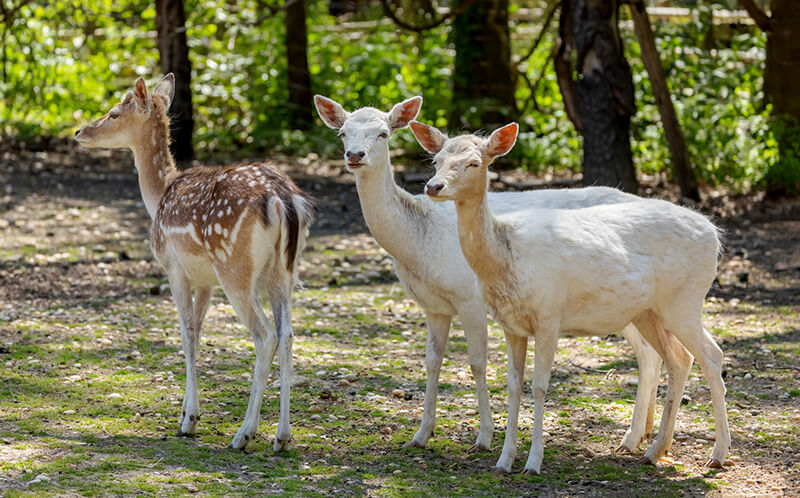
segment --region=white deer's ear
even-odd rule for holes
[[[141,111],[149,111],[151,107],[151,103],[150,96],[147,89],[145,81],[143,77],[140,77],[136,80],[133,92],[134,101]]]
[[[515,121],[505,126],[494,131],[489,137],[486,144],[486,154],[493,158],[505,155],[512,149],[515,144],[518,133],[519,126]]]
[[[329,127],[337,130],[341,128],[349,115],[340,104],[329,98],[319,95],[315,95],[314,100],[315,106],[323,122]]]
[[[411,121],[410,125],[413,133],[420,144],[426,151],[432,154],[437,154],[442,148],[447,138],[442,132],[432,126],[426,125],[417,121]]]
[[[167,73],[162,79],[154,88],[152,91],[152,95],[159,95],[164,97],[167,101],[167,107],[169,107],[171,103],[174,96],[175,86],[175,78],[173,73]]]
[[[415,96],[395,105],[389,113],[388,123],[391,130],[394,131],[398,129],[406,128],[410,122],[416,118],[420,110],[423,100],[421,96]]]

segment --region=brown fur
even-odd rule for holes
[[[174,179],[168,186],[159,206],[153,226],[152,240],[155,252],[164,250],[164,229],[168,227],[179,227],[193,224],[196,233],[200,234],[204,249],[213,256],[219,250],[231,253],[228,237],[232,235],[237,221],[245,210],[251,210],[266,227],[277,221],[278,225],[285,220],[288,237],[286,241],[287,269],[293,272],[301,229],[309,227],[311,220],[310,212],[303,220],[299,218],[294,196],[300,196],[311,211],[311,199],[297,187],[290,178],[271,164],[257,163],[222,167],[197,167],[189,169]],[[271,220],[268,209],[271,200],[277,197],[280,203],[279,211],[282,215],[281,220]]]

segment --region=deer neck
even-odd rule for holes
[[[398,186],[395,182],[387,150],[385,161],[383,165],[356,175],[356,183],[363,215],[372,235],[383,248],[403,265],[420,264],[418,252],[415,250],[417,241],[424,235],[428,221],[428,208],[417,198]]]
[[[144,125],[138,138],[133,144],[131,148],[133,152],[135,164],[137,170],[140,189],[145,206],[151,218],[155,218],[159,203],[164,194],[169,183],[177,174],[173,158],[169,149],[169,127],[168,120],[163,119],[159,116],[153,115],[148,123]]]
[[[471,268],[483,283],[490,286],[496,285],[509,276],[510,262],[512,257],[510,245],[506,233],[506,226],[496,221],[490,210],[487,197],[487,193],[484,189],[474,198],[456,201],[459,240],[462,251]]]

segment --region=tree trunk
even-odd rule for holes
[[[171,124],[171,151],[177,164],[184,165],[194,159],[194,152],[192,144],[193,124],[193,111],[191,89],[191,64],[189,58],[185,27],[186,19],[182,0],[156,0],[156,27],[161,70],[165,74],[172,72],[175,77],[175,94],[170,108]]]
[[[453,94],[449,123],[451,129],[465,128],[470,129],[482,128],[486,129],[505,124],[515,118],[515,80],[511,65],[510,39],[508,25],[508,0],[485,0],[475,2],[453,20],[453,41],[456,51],[453,81]],[[450,7],[455,10],[467,0],[455,0]]]
[[[305,2],[301,0],[292,3],[286,8],[285,17],[286,38],[285,38],[288,61],[289,120],[290,128],[298,130],[306,130],[310,128],[312,121],[312,98],[311,83],[307,57],[307,36]]]
[[[679,185],[682,196],[696,201],[700,201],[697,183],[691,165],[688,151],[680,125],[676,115],[661,61],[658,53],[648,15],[643,0],[635,0],[630,6],[630,10],[634,23],[635,30],[642,52],[642,60],[647,71],[664,128],[664,132],[669,146],[673,165],[673,174]]]
[[[765,77],[765,95],[772,104],[772,113],[775,121],[773,131],[778,142],[779,160],[769,169],[767,177],[768,189],[774,192],[791,191],[796,192],[800,187],[800,76],[800,8],[795,0],[772,0],[770,30],[767,37]]]
[[[636,192],[638,186],[633,165],[630,141],[630,118],[636,112],[631,69],[625,60],[617,26],[618,0],[566,0],[570,5],[568,11],[574,18],[574,40],[577,53],[577,68],[579,76],[575,85],[578,111],[583,128],[583,180],[585,185],[604,185],[616,187],[628,192]]]

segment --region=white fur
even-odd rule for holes
[[[509,418],[503,451],[496,469],[508,472],[515,456],[519,400],[528,336],[536,339],[533,386],[534,410],[533,440],[525,471],[539,473],[543,457],[543,425],[544,403],[559,334],[606,335],[632,322],[666,361],[669,377],[669,388],[657,440],[647,450],[642,460],[655,465],[671,445],[676,414],[694,354],[711,389],[717,438],[709,466],[722,465],[730,445],[721,372],[723,353],[702,325],[702,304],[715,275],[719,245],[717,228],[702,215],[662,200],[641,200],[569,210],[532,209],[502,214],[485,194],[486,168],[495,157],[486,154],[493,137],[483,142],[484,166],[464,169],[462,162],[454,159],[456,147],[448,149],[448,141],[436,155],[437,173],[427,184],[439,186],[436,200],[456,200],[460,244],[468,262],[480,279],[483,294],[495,317],[504,326],[509,349]]]
[[[396,122],[402,107],[414,103],[412,98],[399,104],[388,114],[369,107],[348,113],[336,103],[318,95],[315,100],[323,122],[334,128],[340,128],[346,152],[365,151],[364,164],[354,169],[363,214],[371,232],[381,246],[394,257],[397,276],[408,293],[425,311],[428,331],[426,353],[427,382],[421,425],[409,445],[424,446],[433,432],[440,369],[452,319],[459,314],[467,341],[469,361],[477,388],[480,419],[480,427],[475,449],[489,449],[493,427],[486,382],[487,344],[487,313],[477,278],[462,254],[457,236],[455,207],[450,204],[434,203],[425,196],[412,196],[395,185],[389,157],[388,139],[379,135],[408,124]],[[655,394],[661,363],[659,356],[641,337],[634,327],[628,326],[621,333],[631,342],[640,365],[640,380],[631,427],[623,439],[621,448],[634,452],[652,426]],[[490,194],[490,203],[498,212],[508,213],[534,206],[574,208],[597,204],[632,201],[639,198],[610,188],[598,187],[575,190]],[[418,206],[421,216],[409,211],[405,205],[410,202]]]

